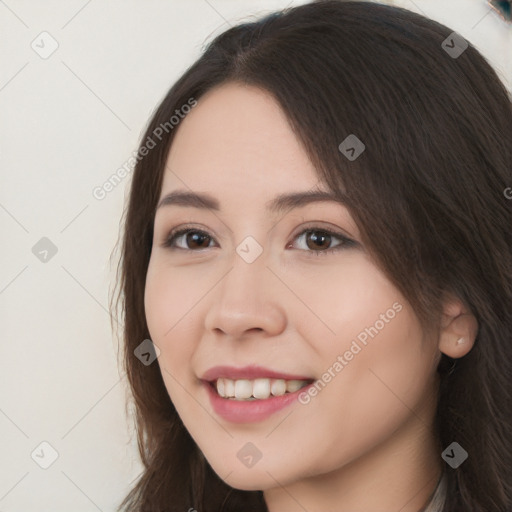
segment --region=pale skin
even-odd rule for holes
[[[426,336],[410,304],[373,261],[361,241],[360,232],[345,206],[335,202],[318,202],[274,215],[265,210],[265,203],[280,194],[326,188],[320,182],[314,168],[279,107],[269,94],[257,88],[230,83],[209,91],[180,124],[168,157],[160,198],[175,190],[207,193],[219,200],[220,211],[173,205],[156,209],[153,246],[146,282],[145,307],[151,338],[161,351],[158,362],[168,392],[184,424],[216,473],[230,486],[246,490],[262,490],[270,512],[320,511],[353,512],[417,512],[426,502],[438,481],[444,462],[440,456],[442,449],[432,432],[439,378],[436,369],[442,352],[456,359],[471,351],[477,332],[476,320],[456,297],[447,297],[438,335]],[[233,424],[215,414],[199,376],[215,365],[243,366],[255,363],[274,370],[320,378],[365,327],[371,326],[397,301],[403,307],[308,405],[296,403],[256,423]],[[162,246],[172,229],[183,226],[208,233],[201,245],[187,245],[187,235],[176,238],[173,248]],[[333,251],[342,242],[334,236],[329,241],[313,243],[303,232],[306,228],[341,233],[358,244]],[[248,235],[256,239],[264,252],[250,265],[235,250]],[[236,454],[249,441],[263,454],[257,465],[247,468]],[[312,250],[321,250],[327,253],[316,256]]]

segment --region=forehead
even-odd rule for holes
[[[227,83],[211,90],[199,99],[197,104],[179,124],[167,159],[162,190],[162,195],[177,188],[189,188],[195,190],[213,190],[226,196],[231,191],[246,198],[293,189],[309,189],[319,185],[319,179],[315,169],[292,129],[284,113],[273,97],[267,92],[256,87],[232,83]]]

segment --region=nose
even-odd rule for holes
[[[286,328],[286,317],[283,298],[284,286],[274,273],[267,266],[268,262],[264,253],[251,263],[247,262],[236,253],[233,259],[233,266],[224,276],[211,293],[211,307],[205,317],[205,327],[208,332],[213,332],[216,336],[225,335],[234,339],[242,338],[252,332],[265,336],[277,336]]]

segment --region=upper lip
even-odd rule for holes
[[[204,373],[201,379],[210,382],[217,380],[219,378],[226,378],[234,380],[241,379],[271,378],[275,379],[294,380],[312,380],[311,377],[285,373],[273,370],[257,365],[250,365],[242,367],[224,366],[216,366],[209,369]]]

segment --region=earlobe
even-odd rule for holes
[[[473,347],[476,337],[478,329],[478,324],[476,318],[471,314],[461,314],[451,319],[447,326],[442,329],[439,340],[439,350],[446,355],[452,358],[459,358],[465,356]]]
[[[452,358],[460,358],[466,355],[472,348],[475,342],[478,330],[478,323],[476,319],[463,305],[460,301],[449,303],[444,310],[439,340],[439,350],[446,355]]]

